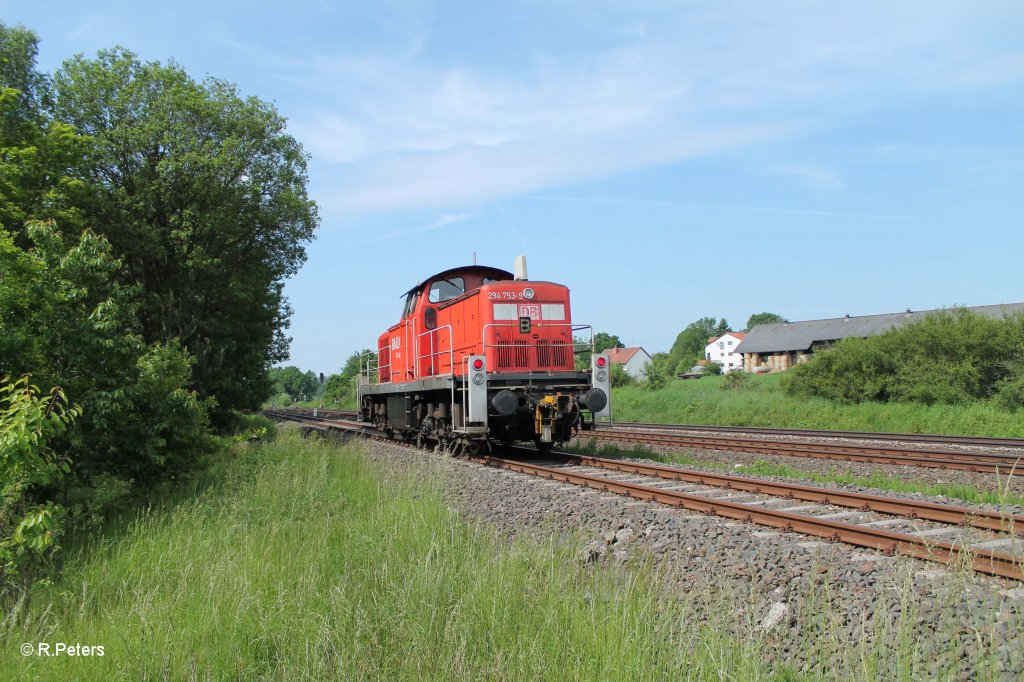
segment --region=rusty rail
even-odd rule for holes
[[[606,478],[496,457],[476,457],[476,461],[505,469],[584,486],[588,488],[621,494],[638,499],[777,528],[785,532],[796,532],[853,545],[949,564],[966,562],[977,572],[1024,581],[1024,569],[1017,557],[988,550],[976,549],[941,541],[927,541],[912,535],[798,514],[653,487],[616,481]]]
[[[623,442],[684,447],[823,459],[839,459],[848,461],[962,470],[984,473],[1011,473],[1018,468],[1024,470],[1024,456],[989,453],[971,453],[947,450],[923,450],[888,447],[875,447],[803,442],[783,442],[754,438],[716,436],[710,437],[693,435],[634,432],[625,433],[600,430],[581,436]]]
[[[659,465],[611,459],[565,452],[551,453],[564,457],[564,461],[616,471],[654,476],[662,479],[683,481],[727,489],[815,502],[860,510],[998,531],[1024,534],[1024,516],[992,512],[966,507],[852,492],[763,479],[752,478]]]

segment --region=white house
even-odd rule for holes
[[[610,362],[614,365],[623,365],[625,371],[633,377],[640,380],[645,378],[643,373],[648,364],[651,362],[651,356],[641,347],[632,347],[630,348],[616,348],[607,350]]]
[[[723,373],[743,369],[743,356],[735,351],[742,340],[747,336],[743,333],[733,332],[728,332],[718,337],[711,337],[705,349],[705,359],[720,365]]]

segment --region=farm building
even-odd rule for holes
[[[743,369],[742,355],[736,350],[747,334],[736,332],[727,332],[721,336],[709,338],[708,343],[705,348],[705,359],[721,366],[723,373]]]
[[[781,371],[807,361],[815,351],[850,336],[866,337],[876,335],[922,318],[940,310],[930,310],[913,312],[909,308],[905,312],[862,316],[846,316],[838,318],[780,323],[754,326],[736,350],[742,357],[744,371]],[[1024,313],[1024,303],[967,307],[971,312],[996,318]]]
[[[623,365],[625,371],[633,377],[637,379],[644,379],[643,371],[651,361],[651,356],[641,347],[633,347],[629,348],[616,348],[607,350],[610,362],[614,365]]]

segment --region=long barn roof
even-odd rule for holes
[[[807,350],[816,342],[834,341],[850,336],[866,337],[879,334],[889,330],[920,319],[939,310],[922,311],[846,317],[759,325],[752,328],[744,340],[737,346],[736,353],[763,353]],[[1016,314],[1024,314],[1024,303],[967,307],[969,311],[990,317],[999,318]]]

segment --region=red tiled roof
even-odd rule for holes
[[[629,348],[619,348],[609,349],[606,351],[612,364],[625,364],[629,362],[637,352],[642,349],[639,347],[633,347]]]
[[[721,336],[729,335],[742,341],[747,335],[746,333],[732,332],[726,332],[727,333]],[[718,336],[714,337],[710,337],[706,345],[709,345],[717,340],[723,337]]]

